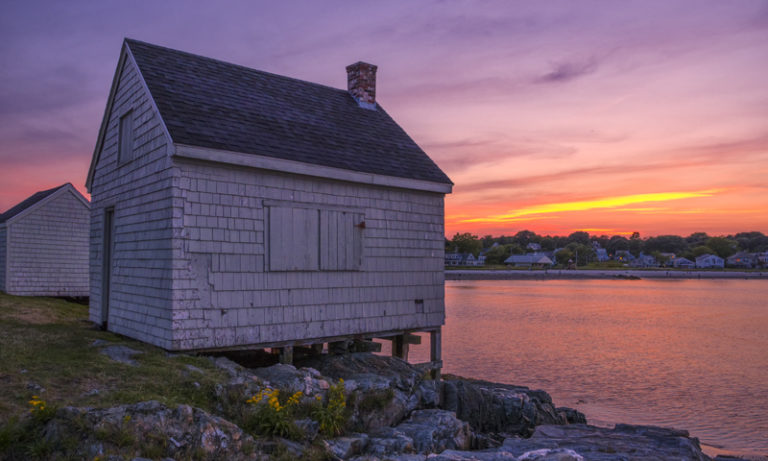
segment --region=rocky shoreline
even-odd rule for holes
[[[171,408],[154,401],[103,408],[61,407],[46,424],[42,432],[47,441],[67,449],[62,458],[113,460],[124,459],[220,459],[245,460],[290,459],[440,461],[479,460],[551,461],[582,460],[712,460],[701,449],[698,439],[689,436],[688,431],[648,426],[617,425],[611,429],[590,426],[581,412],[568,408],[556,407],[546,392],[523,387],[459,378],[432,380],[419,368],[396,358],[364,353],[351,353],[340,355],[321,355],[304,359],[296,366],[280,364],[261,368],[246,368],[223,357],[211,359],[229,375],[229,380],[216,385],[213,394],[215,411],[207,412],[186,404]],[[346,400],[345,432],[335,437],[322,433],[317,421],[306,418],[294,421],[301,435],[291,438],[256,435],[234,423],[243,408],[238,405],[265,389],[277,389],[296,396],[296,402],[324,401],[335,383],[343,383]],[[129,441],[142,441],[140,450],[132,453]],[[191,375],[202,371],[191,366]]]
[[[764,280],[768,279],[768,271],[717,271],[701,270],[697,271],[665,270],[588,270],[581,269],[573,270],[550,269],[546,270],[539,269],[532,270],[445,270],[445,280],[537,280],[560,279],[757,279]]]

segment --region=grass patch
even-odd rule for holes
[[[28,411],[28,402],[33,395],[39,395],[46,401],[59,406],[111,406],[155,399],[171,407],[184,403],[211,411],[215,383],[226,382],[227,376],[206,358],[180,354],[171,357],[164,350],[95,328],[88,318],[88,307],[80,304],[52,298],[10,296],[0,293],[0,370],[0,393],[5,396],[0,402],[0,425]],[[133,357],[139,365],[133,366],[113,361],[99,352],[101,348],[91,345],[97,340],[125,345],[142,353]],[[191,372],[186,365],[197,367],[204,373]]]

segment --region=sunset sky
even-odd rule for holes
[[[0,9],[0,212],[36,191],[71,182],[82,191],[123,37],[129,37],[339,88],[346,88],[345,66],[361,59],[378,65],[377,100],[455,182],[454,193],[446,198],[446,235],[459,232],[500,235],[527,229],[540,233],[565,234],[578,230],[611,235],[639,231],[642,236],[703,231],[715,235],[756,230],[768,233],[768,1],[615,1],[511,2],[427,1],[185,2],[45,2],[5,0]]]

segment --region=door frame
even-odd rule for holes
[[[107,331],[108,325],[111,298],[111,285],[113,262],[114,238],[114,206],[104,208],[102,238],[103,245],[102,252],[102,274],[101,313],[101,328]]]

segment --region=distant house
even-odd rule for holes
[[[767,267],[768,265],[768,251],[764,252],[758,253],[755,253],[755,258],[759,267]]]
[[[445,253],[445,266],[481,266],[485,264],[485,255],[481,254],[476,257],[471,253],[461,253],[455,252],[451,253]]]
[[[696,264],[688,259],[683,257],[676,257],[670,261],[671,266],[675,268],[692,269],[696,267]]]
[[[595,249],[596,255],[596,259],[597,257],[598,262],[603,262],[611,260],[605,248],[597,248]]]
[[[460,266],[464,258],[464,253],[459,253],[457,249],[456,251],[452,252],[445,252],[444,257],[444,262],[446,266]]]
[[[404,357],[410,332],[430,332],[433,364],[439,363],[440,330],[444,320],[444,195],[451,192],[452,182],[376,101],[376,66],[361,62],[347,66],[348,91],[307,82],[129,39],[124,40],[87,179],[87,186],[92,195],[90,319],[109,330],[171,350],[210,350],[277,348],[283,361],[290,361],[293,347],[349,342],[354,339],[384,338],[393,340],[393,353]]]
[[[537,243],[532,242],[528,243],[526,248],[534,252],[540,252],[542,248],[540,244],[538,243]]]
[[[70,183],[36,193],[0,215],[0,290],[12,295],[85,297],[89,296],[89,222],[90,218],[89,203]]]
[[[710,254],[705,254],[696,258],[696,263],[695,261],[696,268],[724,268],[724,260],[718,256]]]
[[[630,264],[631,267],[646,268],[653,267],[657,267],[659,266],[658,262],[655,257],[651,255],[647,255],[641,252],[638,257],[631,261]]]
[[[670,266],[671,261],[676,258],[676,254],[671,252],[663,252],[659,253],[659,255],[660,259],[659,263],[660,263],[665,266]]]
[[[538,267],[540,268],[552,266],[554,264],[552,260],[544,254],[536,253],[530,253],[523,255],[512,255],[504,261],[504,264],[510,265],[514,267]]]
[[[632,261],[636,258],[627,250],[617,250],[614,255],[614,259],[617,261],[623,262],[627,263]]]
[[[727,265],[731,267],[740,268],[752,268],[757,266],[759,261],[758,260],[756,254],[744,252],[739,252],[727,258]]]

